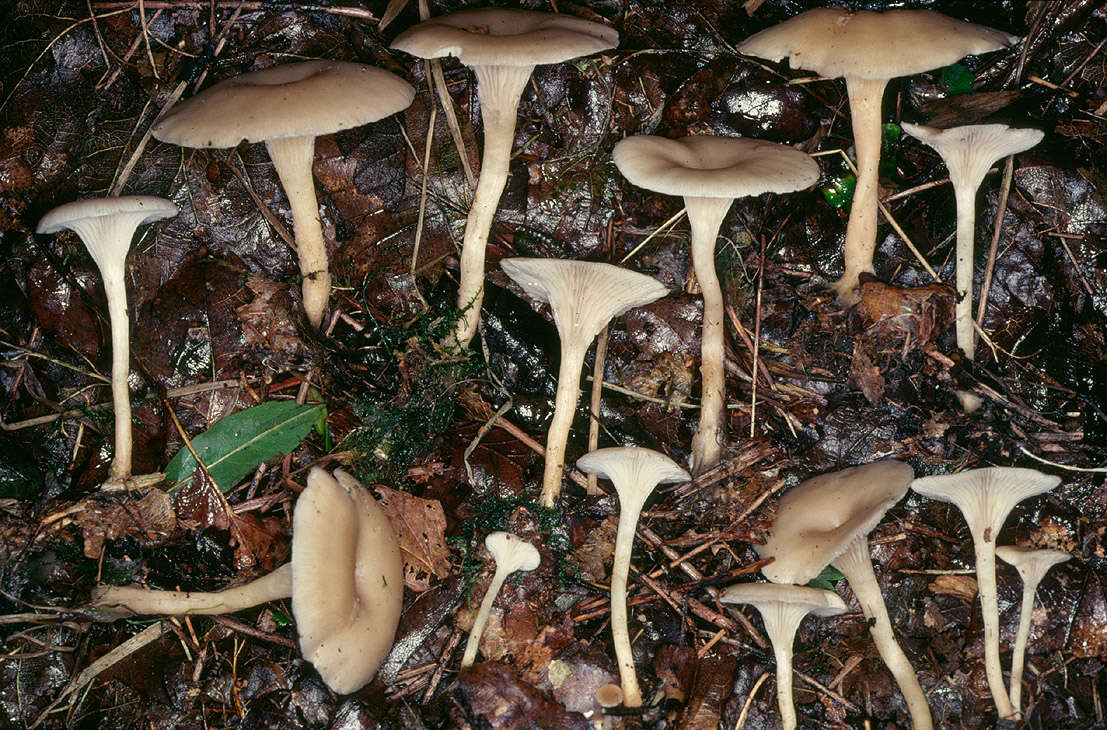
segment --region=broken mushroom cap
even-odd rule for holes
[[[1051,490],[1060,483],[1060,478],[1025,468],[1003,467],[989,467],[952,474],[918,478],[912,482],[911,489],[924,496],[956,505],[961,511],[973,537],[977,577],[984,629],[985,665],[990,690],[1001,719],[1013,718],[1016,714],[1003,681],[999,652],[999,632],[998,599],[995,568],[995,541],[1011,510],[1021,501]]]
[[[519,101],[535,65],[555,63],[613,48],[618,42],[618,32],[603,25],[571,16],[516,9],[487,8],[459,12],[429,19],[399,34],[391,47],[424,58],[454,56],[474,70],[484,129],[484,147],[479,178],[467,219],[460,260],[458,307],[464,311],[444,345],[453,350],[463,350],[469,345],[479,325],[484,289],[485,251],[493,219],[508,176]]]
[[[578,459],[577,465],[581,470],[611,480],[619,497],[620,510],[610,585],[612,635],[626,707],[638,707],[643,703],[636,675],[627,622],[626,587],[636,528],[641,510],[649,496],[658,484],[687,481],[691,475],[666,455],[653,450],[639,447],[614,447],[595,450]]]
[[[310,322],[316,326],[320,324],[330,291],[330,278],[312,171],[314,140],[318,136],[374,122],[408,107],[414,97],[414,88],[408,82],[380,69],[355,63],[317,60],[271,67],[227,79],[178,104],[151,128],[154,138],[189,148],[232,147],[244,142],[265,142],[289,202],[293,219],[295,240],[303,283],[304,308]]]
[[[612,157],[620,172],[634,185],[661,193],[684,197],[692,235],[691,256],[704,301],[703,331],[701,341],[701,402],[699,423],[693,442],[693,471],[700,472],[718,462],[726,439],[723,304],[722,290],[715,270],[714,253],[719,230],[733,199],[767,192],[784,193],[806,188],[815,183],[819,176],[819,166],[809,155],[788,146],[750,139],[697,136],[673,139],[645,135],[625,138],[615,145]]]
[[[793,67],[812,70],[828,77],[845,77],[850,104],[858,173],[846,235],[843,277],[834,285],[840,302],[846,306],[859,300],[855,291],[860,273],[873,271],[872,261],[876,243],[878,170],[881,141],[881,111],[883,92],[889,79],[946,66],[967,55],[994,51],[1017,42],[1017,37],[989,28],[960,21],[927,10],[853,11],[836,8],[821,8],[806,12],[748,38],[738,46],[739,52],[775,61],[788,57]]]
[[[719,594],[719,600],[725,603],[753,605],[761,613],[767,634],[773,647],[776,662],[777,694],[783,730],[794,730],[797,726],[796,714],[792,695],[793,645],[795,634],[804,617],[809,614],[826,617],[844,613],[847,608],[842,599],[833,592],[810,587],[769,583],[747,583],[730,586]]]
[[[125,262],[135,231],[140,225],[174,216],[179,212],[176,205],[168,200],[153,196],[125,196],[79,200],[59,206],[49,211],[39,222],[35,232],[41,234],[53,234],[65,229],[73,230],[81,238],[101,273],[107,300],[112,344],[112,361],[111,382],[114,418],[114,447],[110,482],[136,486],[132,473],[132,425],[130,395],[128,382],[130,370],[129,325],[125,279]],[[161,481],[160,473],[151,481]]]
[[[1036,129],[1014,129],[1002,124],[968,125],[946,129],[903,123],[904,131],[935,149],[946,164],[955,193],[957,217],[956,266],[956,285],[958,296],[955,321],[957,344],[971,361],[975,356],[975,335],[972,317],[976,195],[978,189],[991,166],[1000,159],[1030,149],[1043,139],[1045,133]]]
[[[543,507],[553,507],[561,489],[566,446],[579,395],[579,382],[586,352],[592,341],[609,321],[631,309],[650,303],[668,294],[668,289],[649,276],[609,264],[581,261],[516,257],[500,260],[501,269],[531,298],[549,304],[561,341],[561,354],[554,414],[548,430],[543,484],[540,502]]]
[[[1010,700],[1016,715],[1021,713],[1020,709],[1022,688],[1021,683],[1024,666],[1026,650],[1032,622],[1034,601],[1038,586],[1046,574],[1053,566],[1070,560],[1072,556],[1063,551],[1048,549],[1038,549],[1015,546],[1000,546],[996,548],[996,555],[1017,569],[1022,579],[1023,587],[1019,624],[1012,652],[1012,662],[1010,678]]]
[[[761,572],[773,582],[803,584],[814,578],[829,564],[833,564],[847,578],[867,620],[874,643],[901,690],[916,730],[933,729],[932,717],[916,672],[896,639],[870,557],[868,535],[889,509],[905,495],[914,475],[910,465],[896,460],[885,460],[814,477],[793,488],[782,497],[766,545],[755,547],[762,558],[773,557],[774,561],[762,567]]]
[[[467,641],[461,664],[462,667],[471,666],[475,661],[481,637],[488,619],[491,608],[507,576],[516,571],[528,572],[537,569],[541,560],[540,553],[533,545],[510,533],[498,531],[489,534],[485,540],[485,546],[494,559],[496,567],[491,581],[479,608]]]

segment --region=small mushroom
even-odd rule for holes
[[[1023,582],[1023,592],[1021,604],[1019,624],[1012,652],[1012,663],[1010,679],[1010,700],[1017,717],[1021,712],[1020,708],[1022,689],[1021,681],[1024,667],[1026,649],[1030,633],[1035,596],[1038,586],[1050,568],[1071,559],[1071,555],[1062,551],[1049,549],[1037,549],[1014,546],[1000,546],[996,548],[997,556],[1017,569]]]
[[[723,296],[715,268],[715,247],[720,227],[734,199],[768,192],[779,193],[793,192],[813,185],[819,177],[819,166],[809,155],[787,146],[756,140],[701,136],[672,139],[650,136],[627,137],[615,145],[611,157],[621,173],[634,185],[665,194],[683,196],[692,234],[691,255],[695,272],[704,300],[704,308],[701,344],[701,391],[699,424],[693,442],[693,471],[697,473],[717,462],[726,438],[724,353]]]
[[[314,466],[294,510],[292,556],[291,562],[250,583],[215,593],[193,593],[124,587],[103,587],[96,590],[87,608],[96,619],[109,620],[136,615],[220,614],[291,596],[302,654],[314,665],[329,688],[340,694],[353,693],[372,680],[391,647],[401,613],[403,590],[403,565],[398,540],[383,510],[358,481],[339,469],[332,475]]]
[[[452,349],[462,350],[469,345],[479,325],[484,289],[485,250],[493,219],[507,180],[519,101],[536,65],[558,63],[615,47],[618,43],[618,32],[601,24],[566,15],[516,9],[488,8],[456,12],[424,21],[402,32],[390,46],[425,60],[455,55],[462,64],[473,68],[484,127],[484,148],[480,172],[464,233],[460,263],[458,307],[464,311],[446,344]]]
[[[687,481],[691,476],[670,458],[656,451],[638,447],[614,447],[594,450],[579,459],[576,464],[581,470],[611,480],[619,497],[620,510],[610,585],[612,635],[624,698],[625,707],[638,707],[643,703],[636,675],[627,621],[626,588],[636,528],[642,508],[657,484]]]
[[[813,580],[829,563],[838,569],[849,582],[866,618],[876,647],[901,690],[916,730],[933,730],[932,717],[916,672],[895,638],[887,608],[875,576],[870,555],[868,536],[887,511],[905,495],[913,477],[910,465],[894,460],[886,460],[814,477],[793,488],[782,497],[766,545],[756,546],[760,557],[775,559],[760,570],[774,583],[803,584]]]
[[[881,149],[881,112],[883,93],[890,78],[911,75],[951,64],[967,55],[993,51],[1015,44],[1017,37],[983,26],[962,22],[928,10],[853,11],[839,8],[813,9],[752,36],[738,46],[739,52],[779,62],[787,56],[794,67],[812,70],[831,78],[844,77],[849,98],[858,170],[858,176],[846,232],[844,270],[842,278],[834,284],[840,304],[849,305],[859,301],[855,290],[861,273],[873,271],[872,260],[876,245],[879,154]]]
[[[772,645],[776,664],[777,694],[783,730],[796,730],[797,720],[792,693],[793,645],[795,634],[804,617],[810,613],[820,617],[826,617],[844,613],[847,608],[842,599],[832,592],[810,587],[769,583],[749,583],[730,586],[720,594],[719,600],[725,603],[753,605],[761,613],[767,634]]]
[[[130,361],[129,339],[130,335],[127,301],[125,262],[135,232],[140,225],[174,216],[179,212],[170,200],[151,196],[124,196],[122,197],[87,199],[64,204],[51,210],[39,221],[36,232],[40,234],[52,234],[68,228],[78,234],[101,272],[107,301],[112,343],[112,360],[111,383],[114,417],[114,451],[108,484],[132,487],[162,480],[162,474],[147,475],[137,481],[132,473],[132,423],[129,385]]]
[[[500,260],[503,271],[520,286],[529,297],[549,304],[560,336],[561,354],[554,413],[547,434],[545,464],[540,504],[544,507],[553,507],[561,489],[566,446],[579,395],[579,383],[585,356],[592,341],[609,321],[631,309],[654,301],[669,293],[664,286],[649,276],[605,263],[516,257]]]
[[[973,289],[976,193],[992,164],[1005,157],[1030,149],[1043,139],[1044,133],[1035,129],[1014,129],[1002,124],[967,125],[943,130],[925,126],[903,123],[904,131],[935,149],[946,164],[954,190],[956,203],[956,286],[959,299],[956,308],[955,324],[957,344],[970,360],[974,359],[975,343],[972,311]]]
[[[998,601],[995,567],[995,540],[1010,512],[1019,502],[1054,489],[1060,482],[1059,478],[1026,468],[988,467],[953,474],[916,478],[910,488],[923,496],[956,505],[961,511],[973,537],[977,577],[984,631],[986,676],[1000,719],[1014,719],[1015,713],[1004,684],[1000,661]]]
[[[311,61],[271,67],[227,79],[178,104],[153,126],[152,135],[159,140],[191,148],[228,148],[244,142],[264,142],[289,201],[302,281],[303,305],[311,325],[319,327],[329,296],[331,280],[312,170],[316,137],[376,121],[406,108],[414,99],[414,89],[408,82],[382,70],[360,64],[335,61]]]
[[[505,580],[512,573],[518,571],[532,571],[538,567],[541,559],[538,551],[533,545],[510,533],[499,531],[488,534],[485,540],[485,546],[494,559],[496,567],[492,579],[481,603],[468,638],[461,663],[462,668],[471,666],[475,661],[481,637],[488,619],[491,607]]]

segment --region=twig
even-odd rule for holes
[[[686,209],[683,208],[661,224],[649,234],[636,246],[620,260],[619,264],[624,264],[633,257],[652,239],[677,223],[686,215]]]
[[[264,631],[255,627],[227,616],[211,615],[210,618],[215,622],[233,631],[261,640],[294,650],[299,648],[295,641],[279,635]]]
[[[599,439],[599,413],[602,403],[603,377],[609,330],[606,324],[598,336],[595,353],[590,408],[590,416],[588,442],[588,452],[598,449]],[[598,485],[598,476],[591,472],[587,478],[588,485],[586,489],[589,495],[599,495],[603,494]]]
[[[755,437],[756,415],[756,402],[757,395],[760,335],[762,298],[764,277],[764,265],[766,242],[762,234],[760,253],[758,283],[755,310],[755,327],[753,341],[753,351],[750,424],[750,438]]]
[[[501,416],[497,416],[494,421],[494,425],[506,431],[541,457],[545,457],[546,450],[542,445],[517,426]],[[587,489],[587,479],[579,472],[566,465],[564,472],[572,481],[583,488]]]
[[[1107,473],[1107,467],[1077,467],[1063,464],[1051,461],[1037,455],[1031,452],[1024,447],[1020,445],[1020,449],[1024,454],[1037,461],[1054,467],[1074,472],[1093,473]]]
[[[1002,232],[1003,222],[1007,207],[1014,169],[1014,157],[1009,155],[1006,160],[1003,179],[1001,183],[1000,194],[995,216],[993,230],[984,271],[978,302],[976,320],[977,327],[982,327],[987,307],[988,298],[998,250],[998,244]]]
[[[771,674],[765,671],[756,681],[752,687],[747,698],[734,728],[734,730],[743,730],[748,716],[748,712],[757,692]]]

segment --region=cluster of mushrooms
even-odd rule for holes
[[[1047,568],[1068,555],[993,544],[1012,506],[1055,487],[1059,480],[1028,469],[991,468],[917,479],[904,462],[885,461],[813,478],[784,495],[762,556],[774,559],[761,570],[770,583],[744,583],[722,590],[721,601],[754,604],[761,613],[776,654],[778,695],[783,727],[797,727],[791,696],[792,639],[804,615],[842,614],[847,606],[836,593],[803,586],[831,564],[845,575],[869,624],[875,644],[900,688],[916,728],[933,727],[924,692],[891,627],[870,560],[867,535],[908,489],[960,507],[975,541],[988,681],[1000,718],[1018,716],[1023,660],[1035,588]],[[216,593],[184,593],[120,587],[99,588],[88,609],[104,619],[137,614],[221,613],[291,596],[303,652],[334,692],[353,692],[371,680],[391,645],[402,607],[402,563],[396,536],[368,490],[347,474],[313,469],[294,509],[292,562],[261,579]],[[384,71],[350,62],[314,61],[270,67],[223,81],[171,109],[154,124],[153,137],[185,147],[232,147],[243,142],[265,142],[291,207],[306,317],[316,328],[322,323],[331,284],[312,171],[315,137],[382,119],[409,106],[415,93],[410,84]],[[860,274],[873,272],[883,92],[888,79],[946,66],[969,54],[990,52],[1015,44],[1015,36],[917,9],[876,12],[819,8],[759,33],[738,46],[741,52],[846,80],[859,174],[846,234],[843,278],[834,284],[840,304],[855,304]],[[464,232],[457,303],[463,314],[444,346],[463,352],[479,328],[487,239],[508,174],[518,104],[535,65],[557,63],[617,47],[617,32],[601,24],[563,15],[520,10],[487,9],[458,12],[423,22],[398,35],[392,47],[427,60],[453,55],[474,71],[484,130],[483,162]],[[723,296],[714,268],[714,249],[724,217],[737,197],[798,191],[816,183],[820,168],[810,156],[792,147],[751,139],[698,136],[675,139],[636,135],[614,145],[613,162],[632,185],[683,198],[692,233],[691,262],[704,300],[699,424],[691,446],[690,472],[697,474],[719,461],[726,443]],[[508,257],[500,262],[503,271],[532,299],[548,305],[562,340],[555,412],[548,430],[540,505],[554,507],[562,485],[567,441],[577,406],[581,370],[590,344],[611,319],[669,294],[650,276],[600,262]],[[125,258],[138,226],[177,214],[174,203],[158,197],[133,196],[84,200],[60,206],[40,220],[39,234],[71,229],[83,240],[104,277],[111,325],[115,445],[110,484],[130,487],[151,485],[160,475],[132,475]],[[658,484],[690,480],[691,474],[664,454],[637,446],[595,449],[576,461],[581,470],[612,481],[621,506],[610,585],[612,631],[621,687],[606,687],[601,704],[642,705],[627,626],[626,583],[639,512]],[[978,124],[942,130],[905,124],[907,132],[935,148],[948,165],[957,200],[957,346],[973,357],[972,270],[976,189],[993,162],[1037,144],[1042,132]],[[506,575],[539,567],[539,550],[513,535],[496,531],[485,540],[497,569],[476,617],[461,665],[474,662],[488,614]],[[995,555],[1019,568],[1026,593],[1008,690],[1000,670]]]

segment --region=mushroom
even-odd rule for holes
[[[941,130],[926,126],[904,123],[903,130],[935,149],[947,166],[955,194],[957,218],[956,227],[956,286],[959,299],[956,308],[955,327],[958,346],[971,361],[975,352],[975,335],[972,315],[976,193],[987,172],[996,161],[1031,148],[1043,140],[1044,132],[1034,129],[1014,129],[1002,124],[968,125]]]
[[[775,558],[760,570],[772,582],[788,584],[804,584],[815,578],[829,563],[839,570],[849,582],[867,620],[875,645],[901,690],[916,730],[933,729],[933,722],[926,698],[913,667],[896,640],[870,557],[868,535],[888,510],[905,495],[913,477],[912,467],[900,461],[885,460],[814,477],[797,486],[782,497],[766,545],[755,547],[762,558]]]
[[[540,503],[544,507],[553,507],[560,493],[566,446],[579,395],[579,381],[587,349],[600,330],[613,318],[633,308],[645,305],[666,295],[669,290],[649,276],[605,263],[516,257],[500,260],[503,271],[520,286],[529,297],[549,304],[560,336],[561,354],[554,413],[547,434],[544,475]]]
[[[811,612],[821,618],[840,614],[846,611],[846,605],[835,593],[818,588],[770,583],[748,583],[733,585],[722,591],[718,599],[724,603],[751,604],[761,613],[767,634],[772,645],[776,664],[777,694],[783,730],[793,730],[798,726],[792,693],[793,645],[795,634],[804,617]]]
[[[427,60],[452,55],[474,71],[484,128],[484,149],[478,181],[466,223],[461,255],[458,306],[463,312],[446,344],[452,349],[465,350],[479,326],[484,287],[485,250],[495,212],[507,180],[519,101],[536,65],[558,63],[615,47],[618,43],[618,32],[601,24],[565,15],[515,9],[486,8],[457,12],[423,21],[400,34],[390,47]]]
[[[636,136],[623,139],[615,145],[612,157],[620,172],[634,185],[665,194],[683,196],[692,234],[691,255],[696,277],[704,299],[703,327],[701,345],[701,391],[699,424],[693,442],[693,471],[697,473],[717,462],[726,438],[724,352],[723,295],[715,269],[715,246],[721,224],[734,199],[768,192],[779,193],[792,192],[813,185],[819,177],[819,166],[809,155],[790,147],[758,140],[700,136],[672,139],[650,136]]]
[[[308,319],[315,328],[320,325],[329,295],[331,280],[312,171],[315,137],[374,122],[408,107],[414,98],[414,88],[404,80],[382,70],[356,63],[317,60],[276,66],[243,74],[220,82],[172,108],[151,128],[154,138],[185,147],[202,148],[229,148],[244,142],[264,142],[289,201],[302,280],[303,304]]]
[[[1020,619],[1012,654],[1009,697],[1016,716],[1022,713],[1020,708],[1022,688],[1021,681],[1023,672],[1026,649],[1030,633],[1035,596],[1038,586],[1045,575],[1053,566],[1071,560],[1071,555],[1063,551],[1048,549],[1037,549],[1014,546],[1000,546],[996,548],[997,556],[1017,569],[1023,582],[1023,592],[1020,613]]]
[[[533,545],[510,533],[499,531],[489,533],[485,540],[485,546],[494,559],[496,567],[492,579],[481,603],[468,638],[461,663],[462,668],[471,666],[475,661],[481,638],[493,603],[507,577],[512,573],[518,571],[532,572],[539,566],[541,558],[539,552]]]
[[[884,90],[890,79],[946,66],[965,56],[989,52],[1013,45],[1019,38],[997,30],[956,20],[928,10],[853,11],[837,8],[813,9],[754,35],[738,46],[739,52],[776,61],[788,56],[793,67],[813,70],[826,77],[845,77],[851,112],[858,176],[846,233],[843,277],[833,285],[843,306],[858,302],[855,290],[862,272],[873,272],[872,260],[876,245],[878,172],[881,143],[881,109]]]
[[[291,596],[302,654],[314,665],[329,688],[340,694],[352,693],[371,681],[390,649],[401,614],[403,590],[403,565],[398,540],[384,512],[360,482],[339,469],[332,475],[314,466],[293,511],[292,562],[250,583],[215,593],[191,593],[123,587],[97,588],[87,609],[101,621],[143,614],[183,615],[224,613]]]
[[[85,245],[101,273],[107,300],[112,346],[111,386],[114,416],[114,451],[108,484],[135,487],[162,481],[162,474],[144,475],[137,480],[132,473],[132,425],[130,395],[128,383],[130,369],[129,320],[127,303],[125,261],[135,232],[140,225],[174,216],[179,212],[170,200],[152,196],[124,196],[120,197],[86,199],[61,205],[51,210],[39,221],[36,232],[40,234],[54,234],[66,228],[76,232]]]
[[[977,577],[984,631],[985,665],[989,687],[1000,719],[1014,719],[1015,713],[1004,684],[1000,662],[998,602],[995,567],[995,540],[1010,512],[1021,501],[1054,489],[1060,482],[1060,478],[1025,468],[1003,467],[989,467],[952,474],[918,478],[912,482],[911,489],[924,496],[956,505],[961,511],[973,537]]]
[[[691,476],[670,458],[656,451],[639,447],[614,447],[595,450],[578,459],[577,465],[581,470],[611,480],[619,497],[620,510],[610,585],[612,635],[626,707],[641,707],[642,699],[634,667],[634,661],[627,624],[626,588],[636,528],[642,508],[657,484],[687,481]]]

